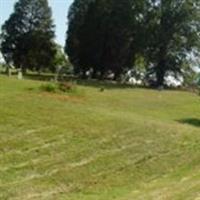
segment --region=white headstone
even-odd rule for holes
[[[18,77],[17,75],[18,80],[22,80],[23,76],[21,70],[18,71]]]

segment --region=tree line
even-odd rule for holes
[[[160,86],[164,84],[164,78],[169,71],[175,75],[184,74],[190,70],[190,59],[198,55],[200,51],[200,0],[97,0],[74,0],[68,12],[68,28],[66,38],[65,51],[74,67],[74,72],[84,77],[89,69],[93,78],[105,79],[107,73],[111,71],[114,75],[114,79],[118,79],[126,70],[136,68],[139,62],[145,70],[145,75],[148,80],[153,80],[152,84],[156,86]],[[19,0],[15,5],[14,11],[2,27],[1,40],[1,51],[7,63],[12,62],[15,66],[24,70],[29,69],[40,70],[46,68],[53,70],[56,64],[55,59],[57,54],[57,64],[59,60],[57,50],[57,46],[54,41],[55,33],[55,28],[52,18],[52,13],[47,0]]]

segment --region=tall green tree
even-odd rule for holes
[[[137,37],[136,32],[140,20],[139,9],[142,1],[138,1],[128,0],[124,1],[118,0],[79,0],[75,0],[70,9],[68,17],[69,21],[69,26],[67,34],[66,47],[65,49],[73,65],[80,70],[85,71],[92,67],[95,74],[96,70],[102,73],[102,77],[108,70],[112,70],[115,74],[116,78],[120,75],[124,68],[132,66],[135,54]]]
[[[71,6],[69,10],[68,17],[68,22],[69,20],[68,27],[67,36],[65,48],[65,51],[68,55],[72,64],[74,65],[76,73],[77,72],[78,73],[83,70],[86,70],[82,62],[81,61],[81,52],[80,45],[81,47],[80,40],[80,35],[81,30],[83,27],[85,19],[86,13],[87,13],[89,4],[93,1],[91,0],[75,0],[73,4]]]
[[[41,70],[45,68],[52,68],[53,63],[55,54],[56,52],[54,40],[54,27],[52,19],[52,13],[47,0],[19,0],[14,7],[14,11],[7,20],[2,27],[1,42],[1,50],[4,57],[7,63],[12,62],[17,68],[21,68],[24,72],[27,69]]]
[[[184,67],[188,66],[188,57],[191,53],[199,51],[200,39],[200,0],[161,0],[157,1],[151,0],[147,0],[146,2],[148,6],[146,7],[144,25],[144,36],[146,43],[144,43],[144,55],[147,60],[149,64],[148,70],[150,74],[154,74],[156,78],[155,86],[160,86],[164,84],[164,78],[167,72],[174,72],[176,76],[176,74],[180,74],[188,70]]]

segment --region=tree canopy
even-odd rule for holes
[[[199,52],[200,36],[200,2],[197,0],[157,0],[128,0],[124,1],[118,0],[75,0],[70,9],[68,17],[69,21],[65,50],[67,52],[72,63],[78,71],[84,72],[92,67],[94,72],[99,71],[103,74],[107,71],[112,70],[117,77],[125,69],[132,67],[137,63],[136,59],[143,57],[147,68],[147,72],[155,77],[155,85],[159,86],[164,84],[164,78],[167,72],[181,73],[188,63],[188,55],[194,52]]]
[[[185,71],[188,66],[189,59],[189,55],[196,52],[199,52],[200,38],[200,0],[161,0],[159,1],[152,1],[147,10],[146,21],[144,30],[146,34],[145,39],[146,43],[144,45],[144,56],[148,61],[149,65],[148,70],[150,74],[155,74],[156,78],[156,85],[163,85],[165,76],[168,71],[180,74]]]
[[[135,54],[134,40],[135,42],[137,37],[135,33],[136,27],[138,28],[140,7],[139,1],[135,1],[129,0],[125,1],[117,0],[103,0],[99,1],[89,0],[87,1],[75,0],[70,9],[68,17],[69,21],[69,28],[67,34],[66,47],[65,49],[68,54],[71,61],[78,70],[82,70],[84,71],[92,68],[94,72],[99,71],[103,75],[106,71],[111,70],[118,76],[122,72],[125,67],[132,67]],[[134,17],[138,15],[138,19]]]
[[[54,27],[52,19],[52,13],[47,0],[20,0],[15,4],[14,11],[7,20],[2,27],[1,42],[1,50],[4,57],[7,63],[13,63],[17,68],[21,68],[23,70],[30,69],[41,70],[45,68],[51,68],[53,63],[54,57],[56,51],[54,41]]]

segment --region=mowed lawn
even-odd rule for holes
[[[40,91],[39,88],[42,82],[26,80],[21,81],[11,78],[0,76],[0,200],[7,200],[200,200],[200,97],[191,93],[179,91],[159,91],[147,89],[108,87],[102,93],[97,86],[78,86],[76,94],[53,94]]]

